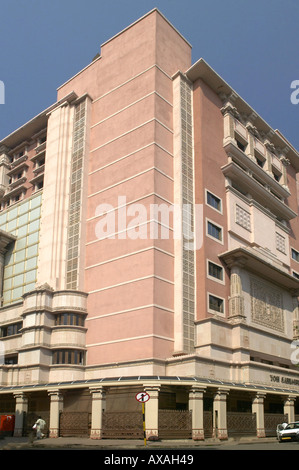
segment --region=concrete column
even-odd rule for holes
[[[145,423],[146,439],[151,440],[158,440],[158,419],[159,401],[159,397],[160,385],[146,385],[143,390],[149,394],[150,398],[145,404]]]
[[[50,397],[50,414],[49,433],[49,437],[51,438],[55,438],[59,437],[59,426],[60,414],[63,408],[63,396],[60,390],[56,389],[48,392],[48,393]]]
[[[224,135],[223,144],[224,146],[229,143],[234,142],[232,143],[236,144],[235,133],[235,118],[237,110],[236,109],[231,102],[228,101],[223,107],[221,111],[223,115],[224,123]]]
[[[103,412],[105,408],[105,392],[103,387],[97,387],[93,388],[89,388],[92,395],[92,417],[91,430],[90,439],[102,439],[103,435]]]
[[[10,162],[9,158],[7,154],[9,150],[9,149],[4,146],[1,146],[0,149],[0,197],[2,198],[9,184],[9,178],[7,174],[10,169]]]
[[[20,393],[13,394],[16,400],[15,415],[15,420],[14,437],[22,437],[23,434],[24,416],[28,411],[28,398],[24,393],[20,392]]]
[[[252,408],[252,412],[257,414],[256,415],[257,437],[261,438],[265,437],[265,433],[264,412],[264,399],[266,395],[261,393],[257,393],[255,397],[253,399]]]
[[[245,320],[244,309],[244,301],[242,285],[241,276],[241,269],[239,265],[235,265],[231,267],[230,282],[230,286],[229,309],[229,319],[235,323],[241,321],[241,322]]]
[[[229,392],[229,389],[223,388],[219,388],[214,397],[213,408],[213,426],[214,430],[213,431],[214,437],[224,440],[228,438],[227,423],[227,396]]]
[[[192,412],[192,440],[204,440],[204,434],[203,411],[203,396],[205,391],[204,387],[193,386],[189,392],[189,408]]]
[[[288,415],[288,423],[296,421],[295,420],[295,408],[294,403],[295,405],[296,396],[293,396],[291,395],[287,397],[284,402],[284,414]]]

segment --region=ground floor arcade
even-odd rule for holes
[[[48,437],[71,436],[82,436],[94,439],[117,438],[143,438],[143,421],[147,439],[187,439],[202,440],[212,437],[223,439],[240,436],[251,435],[262,437],[275,436],[276,425],[284,421],[290,422],[299,419],[299,390],[239,384],[198,378],[170,377],[123,377],[110,379],[18,387],[4,387],[0,389],[0,415],[11,414],[15,416],[14,436],[24,436],[31,432],[32,426],[39,415],[46,420]],[[137,401],[136,395],[141,392],[146,392],[150,398],[144,405]]]

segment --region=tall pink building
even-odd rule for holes
[[[1,309],[0,414],[15,413],[15,436],[24,433],[38,413],[46,418],[50,436],[89,435],[93,438],[143,436],[140,406],[134,395],[146,391],[150,397],[146,404],[147,438],[180,437],[203,439],[213,435],[223,439],[235,433],[273,435],[277,424],[298,414],[299,378],[296,353],[298,333],[299,237],[296,175],[299,170],[299,154],[280,132],[272,129],[203,59],[191,65],[191,46],[156,8],[103,45],[99,57],[58,89],[57,102],[0,142]]]

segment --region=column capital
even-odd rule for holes
[[[101,386],[93,386],[89,387],[89,390],[91,394],[94,393],[102,393],[100,392],[105,393],[106,391],[106,390],[104,386],[100,385]]]
[[[192,385],[190,389],[189,390],[189,397],[193,396],[195,398],[198,394],[198,396],[202,396],[205,392],[207,388],[208,387],[197,385]]]
[[[51,389],[53,390],[48,390],[48,394],[50,398],[51,402],[56,401],[62,401],[63,399],[63,392],[59,389]]]
[[[218,396],[222,395],[226,396],[229,395],[230,389],[226,387],[218,387],[215,392],[215,396],[220,395]]]
[[[257,392],[253,394],[253,400],[257,400],[262,402],[266,397],[268,395],[264,392],[257,391]]]
[[[28,394],[24,393],[26,392],[20,391],[19,392],[15,392],[13,393],[13,397],[17,400],[21,402],[22,401],[27,401],[28,399]]]
[[[144,383],[143,386],[144,390],[146,391],[159,392],[161,388],[161,387],[160,383]]]

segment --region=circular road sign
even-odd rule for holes
[[[141,402],[142,403],[147,402],[150,398],[149,394],[145,392],[141,392],[137,393],[135,397],[137,401]]]

